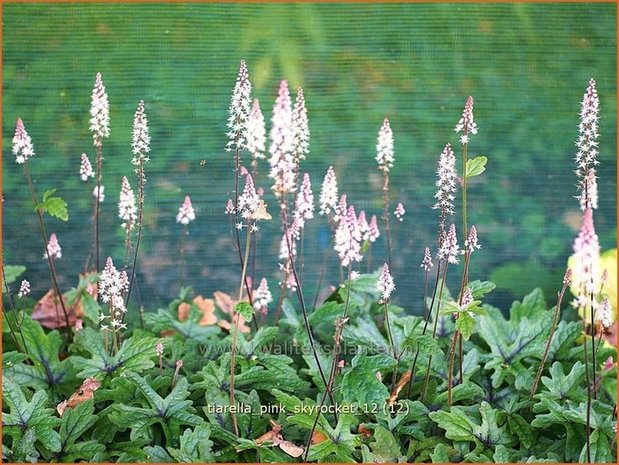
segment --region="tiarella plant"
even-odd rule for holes
[[[486,171],[486,156],[469,157],[469,138],[477,132],[471,96],[455,129],[462,145],[462,172],[450,143],[439,154],[433,208],[438,210],[436,242],[418,251],[417,275],[424,293],[399,308],[395,289],[410,285],[399,278],[397,259],[392,263],[391,227],[413,224],[414,205],[390,200],[390,173],[394,163],[393,132],[386,118],[379,133],[375,156],[383,179],[377,202],[383,213],[387,255],[373,251],[382,266],[374,272],[370,260],[371,245],[380,237],[377,214],[346,193],[346,176],[327,166],[316,206],[310,176],[298,166],[309,154],[309,122],[304,91],[299,88],[293,104],[286,80],[281,80],[269,128],[269,173],[257,169],[267,150],[265,119],[252,90],[246,63],[242,60],[230,103],[226,149],[232,153],[235,179],[225,207],[239,264],[237,289],[202,295],[184,285],[189,223],[197,219],[193,202],[187,194],[176,213],[176,222],[182,226],[180,292],[166,307],[141,313],[141,326],[127,316],[132,285],[137,292],[136,270],[144,216],[146,173],[152,141],[142,100],[134,115],[132,149],[138,187],[135,195],[127,177],[122,178],[117,213],[124,231],[124,267],[109,256],[99,270],[103,141],[109,134],[109,104],[99,74],[93,92],[90,124],[96,151],[96,167],[82,154],[79,173],[82,182],[95,178],[93,259],[97,270],[80,275],[76,286],[63,294],[59,288],[54,262],[77,251],[64,242],[62,231],[46,235],[45,215],[67,221],[68,204],[49,189],[39,202],[28,167],[35,148],[20,118],[12,144],[16,163],[23,165],[44,242],[40,254],[49,264],[53,290],[35,303],[24,267],[2,265],[5,311],[3,315],[3,460],[7,462],[352,462],[616,462],[616,349],[605,341],[614,319],[609,270],[603,263],[594,221],[597,196],[599,102],[593,79],[583,99],[576,160],[582,223],[568,268],[551,303],[538,288],[502,311],[486,302],[495,285],[484,280],[476,260],[491,232],[478,222],[469,224],[468,182]],[[265,276],[256,274],[256,240],[262,221],[272,220],[265,201],[270,194],[279,205],[278,243],[280,268]],[[303,246],[308,221],[321,221],[333,237],[316,284],[304,271]],[[322,289],[329,255],[336,255],[342,283],[321,300],[316,293],[311,306],[305,300],[309,285]],[[582,322],[561,318],[569,289]],[[281,279],[279,296],[271,292],[275,277]],[[256,187],[269,179],[273,193]]]

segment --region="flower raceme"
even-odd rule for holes
[[[294,216],[300,223],[299,226],[302,228],[307,220],[314,218],[314,198],[312,190],[310,177],[308,173],[304,173],[302,182],[298,194],[296,198]]]
[[[573,284],[577,291],[577,295],[573,305],[578,307],[590,304],[590,296],[598,292],[600,285],[600,273],[599,269],[600,251],[600,246],[598,237],[595,231],[592,208],[588,208],[583,213],[581,229],[573,244],[574,256]]]
[[[105,198],[105,186],[101,185],[99,186],[94,186],[92,194],[95,199],[97,199],[98,197],[99,202],[104,202]]]
[[[265,159],[266,141],[266,134],[264,118],[258,99],[254,99],[252,105],[251,110],[247,119],[246,128],[246,147],[252,156],[252,165],[257,164],[257,161]]]
[[[110,312],[110,324],[113,331],[126,328],[126,325],[122,321],[124,313],[127,311],[124,300],[124,294],[128,291],[129,281],[127,274],[124,270],[119,272],[114,265],[111,257],[108,257],[104,268],[100,275],[98,292],[102,302],[109,304]],[[109,317],[102,314],[99,319],[102,321]],[[107,325],[102,325],[102,329],[109,329]]]
[[[433,266],[431,255],[431,252],[429,247],[425,247],[424,254],[424,256],[422,260],[421,266],[426,272],[430,270]]]
[[[333,166],[329,166],[323,181],[320,193],[319,201],[320,211],[319,210],[320,215],[329,215],[336,210],[338,198],[338,188],[336,175]]]
[[[307,155],[309,154],[309,140],[310,136],[307,112],[303,90],[302,88],[298,88],[295,102],[293,107],[291,116],[292,126],[292,152],[298,165],[299,160],[305,160]]]
[[[402,203],[398,203],[394,212],[395,217],[401,222],[403,221],[404,213],[405,215],[406,211]]]
[[[372,215],[368,227],[368,240],[372,243],[376,241],[380,236],[380,232],[378,227],[376,215]]]
[[[137,221],[137,208],[136,199],[127,177],[123,177],[122,182],[118,205],[118,216],[123,221],[122,226],[127,232]]]
[[[437,173],[437,179],[436,183],[437,191],[435,195],[437,202],[433,207],[435,209],[440,209],[443,214],[453,214],[455,210],[454,206],[455,194],[458,184],[458,178],[455,166],[456,164],[456,159],[450,144],[446,144],[439,158]]]
[[[441,241],[438,251],[437,256],[439,260],[444,261],[451,264],[458,264],[458,256],[460,252],[457,240],[456,229],[455,224],[452,223],[445,237]]]
[[[353,262],[359,262],[362,260],[361,249],[361,243],[362,237],[355,212],[354,206],[350,205],[346,214],[340,215],[334,239],[334,249],[338,254],[342,266],[346,267]]]
[[[31,157],[35,155],[34,148],[31,139],[24,126],[22,119],[18,117],[15,132],[12,142],[12,153],[16,158],[15,160],[17,164],[23,164]]]
[[[293,126],[291,100],[287,81],[282,80],[279,87],[278,96],[273,107],[272,126],[270,133],[270,137],[271,143],[269,147],[269,152],[271,155],[269,162],[271,167],[269,176],[274,182],[272,189],[277,197],[281,199],[284,195],[295,191],[295,174],[298,168],[293,155],[294,145],[294,131]]]
[[[134,115],[132,137],[132,152],[134,156],[131,162],[134,165],[140,165],[149,161],[150,160],[147,155],[150,151],[150,141],[151,141],[148,124],[148,120],[145,111],[144,101],[140,100]]]
[[[260,199],[256,191],[252,176],[248,173],[246,176],[245,184],[243,192],[238,199],[238,208],[241,218],[247,220],[251,219],[252,215],[256,212],[260,204]]]
[[[79,173],[81,181],[87,182],[89,178],[94,178],[95,174],[91,163],[86,153],[81,154],[80,171]]]
[[[379,166],[379,169],[386,173],[393,167],[394,159],[394,146],[392,128],[391,130],[389,119],[385,118],[379,131],[376,149],[377,153],[376,160]]]
[[[263,277],[260,283],[258,288],[254,291],[253,296],[253,303],[254,309],[258,311],[262,311],[263,315],[267,313],[267,307],[273,300],[266,278]]]
[[[387,303],[390,299],[391,293],[395,290],[395,286],[393,278],[391,274],[387,262],[383,266],[381,273],[378,279],[377,285],[378,289],[381,293],[381,303]]]
[[[195,211],[192,205],[190,197],[186,194],[184,201],[179,208],[179,210],[176,218],[176,222],[185,225],[189,224],[189,222],[194,221],[196,217],[195,215]]]
[[[468,232],[468,235],[464,243],[464,249],[463,253],[472,254],[477,248],[477,250],[481,248],[478,242],[478,238],[476,226],[472,225]]]
[[[46,259],[50,257],[54,259],[60,259],[62,256],[62,250],[56,235],[54,232],[50,236],[47,246],[47,251],[42,258]]]
[[[578,180],[578,187],[580,191],[578,197],[580,204],[581,210],[584,211],[588,208],[597,208],[597,185],[596,181],[595,168],[599,163],[598,157],[599,153],[598,137],[599,109],[599,100],[596,88],[596,83],[594,79],[590,79],[589,84],[583,98],[581,105],[579,128],[579,134],[576,144],[578,150],[575,157],[577,167],[576,172]]]
[[[226,151],[239,150],[245,148],[248,144],[248,131],[247,124],[250,116],[251,98],[251,93],[252,87],[249,79],[249,75],[245,61],[241,60],[236,82],[233,91],[229,108],[229,114],[227,123],[228,131],[227,135],[228,139],[226,147]]]
[[[455,133],[463,133],[460,138],[460,142],[464,145],[468,143],[469,139],[469,135],[473,135],[477,134],[478,129],[476,124],[474,121],[473,109],[474,103],[473,97],[469,96],[466,101],[462,116],[456,125],[454,129]]]
[[[29,281],[25,280],[22,280],[18,294],[18,297],[21,298],[29,294],[30,292],[30,285]]]
[[[101,148],[103,139],[109,137],[110,131],[109,126],[110,122],[109,105],[108,96],[105,87],[103,83],[101,74],[97,73],[91,97],[90,118],[90,130],[93,134],[93,142],[95,147]]]

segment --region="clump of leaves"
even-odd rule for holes
[[[530,387],[540,363],[549,335],[552,313],[539,289],[513,304],[507,314],[482,302],[485,294],[493,289],[491,283],[471,282],[476,307],[469,312],[475,327],[464,342],[463,381],[452,389],[452,408],[447,407],[448,349],[456,324],[452,315],[455,308],[449,291],[444,294],[436,340],[422,334],[423,318],[407,315],[395,305],[389,307],[393,339],[400,350],[398,368],[394,376],[395,359],[389,348],[383,312],[374,284],[375,276],[363,275],[350,290],[340,289],[310,316],[322,364],[331,366],[329,346],[332,342],[333,320],[341,311],[346,292],[350,292],[350,318],[343,335],[343,351],[333,389],[334,405],[328,399],[321,405],[324,389],[314,358],[309,352],[300,312],[287,300],[283,303],[284,318],[278,327],[262,325],[250,334],[238,334],[237,347],[236,399],[239,436],[233,433],[229,401],[230,333],[216,326],[200,326],[203,311],[189,297],[189,289],[166,309],[146,317],[146,329],[127,334],[116,355],[109,355],[101,332],[88,322],[70,345],[56,330],[47,331],[25,314],[22,328],[29,352],[7,351],[3,357],[3,458],[12,462],[56,461],[139,462],[295,462],[308,453],[308,460],[318,462],[470,462],[583,461],[585,456],[586,402],[581,323],[562,321],[557,325],[537,394],[530,399]],[[597,395],[591,410],[591,454],[594,461],[615,462],[616,350],[601,344],[598,360],[611,359],[600,368]],[[434,359],[424,402],[418,401],[429,356]],[[79,390],[89,378],[101,386],[87,395]],[[182,301],[190,307],[183,320],[179,319],[177,309]],[[164,345],[160,371],[157,341]],[[419,360],[414,373],[409,370],[417,351]],[[69,405],[60,417],[57,405]],[[406,384],[413,384],[408,398]],[[9,334],[3,334],[10,349]]]

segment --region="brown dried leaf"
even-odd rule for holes
[[[100,387],[101,383],[95,378],[86,378],[78,389],[69,399],[64,401],[57,405],[57,411],[61,417],[64,413],[67,408],[74,408],[78,405],[94,397],[94,392]]]
[[[359,434],[365,437],[371,437],[373,434],[372,430],[370,430],[362,423],[361,423],[358,428],[358,434]]]
[[[321,443],[327,440],[328,438],[325,434],[319,431],[314,431],[314,432],[311,439],[311,444],[313,445]]]
[[[409,382],[411,378],[412,373],[409,369],[409,371],[405,372],[397,383],[389,398],[388,402],[388,406],[393,406],[397,400],[399,394],[405,385]]]
[[[237,302],[232,297],[225,293],[220,291],[215,291],[214,296],[217,307],[230,317],[235,313],[234,309]],[[250,327],[246,325],[245,319],[240,315],[235,315],[235,320],[239,318],[238,326],[240,331],[243,333],[250,333],[251,331]],[[226,320],[221,320],[216,323],[222,328],[229,331],[231,328],[231,322]]]
[[[281,450],[285,452],[287,454],[295,458],[299,457],[303,454],[304,450],[302,447],[296,445],[291,442],[284,440],[278,444]]]
[[[214,324],[217,322],[217,318],[215,315],[215,305],[213,299],[206,299],[199,295],[194,298],[194,304],[200,309],[202,313],[202,317],[200,321],[199,320],[199,325],[204,326],[209,326]]]
[[[43,326],[49,329],[55,329],[67,327],[65,316],[60,301],[53,290],[49,290],[37,303],[34,308],[32,315],[32,319],[37,321]],[[67,309],[68,315],[69,325],[73,327],[78,319],[84,316],[81,300],[72,307],[68,307],[66,297],[62,297]]]

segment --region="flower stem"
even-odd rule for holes
[[[383,195],[384,205],[383,218],[385,225],[386,234],[387,240],[388,264],[389,268],[392,269],[392,245],[390,229],[389,212],[389,176],[387,172],[384,172],[383,181],[384,179],[383,188]]]
[[[70,327],[68,312],[58,284],[57,275],[53,259],[48,252],[48,241],[42,213],[38,208],[36,211],[39,223],[39,228],[50,272],[54,290],[59,299],[64,316],[68,341],[72,341],[71,325]],[[38,201],[35,192],[31,176],[28,168],[28,164],[27,160],[24,164],[25,173],[34,205],[38,205]]]
[[[232,328],[232,341],[230,357],[230,395],[231,417],[235,434],[238,436],[239,434],[238,424],[234,407],[236,405],[234,389],[235,384],[236,346],[238,336],[240,316],[233,307],[232,316],[233,323]],[[243,288],[245,283],[248,259],[250,249],[251,237],[251,230],[249,227],[246,234],[246,243],[241,278],[239,288],[238,302],[241,302],[243,295]]]
[[[560,309],[563,297],[567,287],[569,283],[565,282],[564,283],[561,290],[558,294],[557,304],[556,305],[552,323],[551,326],[549,338],[548,340],[532,387],[529,398],[532,399],[536,393],[541,377],[549,352],[552,341],[560,315]]]

